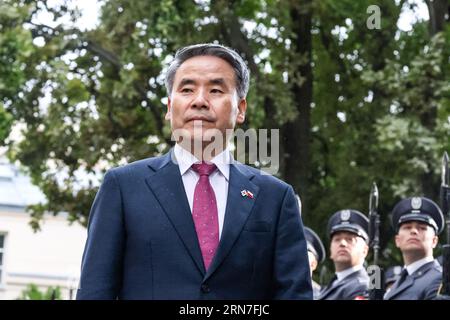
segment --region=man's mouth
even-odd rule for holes
[[[192,121],[201,121],[212,122],[212,119],[209,118],[205,116],[191,116],[193,117],[189,117],[187,121],[189,122]]]

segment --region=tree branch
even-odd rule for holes
[[[96,54],[104,60],[108,62],[114,67],[118,75],[123,66],[118,57],[112,52],[106,49],[94,42],[89,39],[84,47],[92,53]],[[148,108],[152,114],[155,120],[157,129],[162,137],[164,124],[161,115],[158,111],[158,108],[148,99],[147,94],[147,89],[139,82],[133,80],[133,86],[140,96],[142,100],[146,101]],[[170,144],[170,140],[166,139],[166,143]]]

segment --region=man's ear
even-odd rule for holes
[[[432,243],[432,247],[433,249],[437,246],[438,242],[438,236],[434,236],[433,239]],[[434,230],[433,231],[434,233]]]
[[[369,252],[369,247],[364,241],[364,248],[363,252],[364,258],[367,257],[367,256]]]
[[[394,238],[396,247],[399,248],[399,243],[398,234],[394,236],[396,237]]]
[[[167,110],[166,114],[165,115],[165,120],[170,120],[171,118],[171,101],[170,97],[168,97]]]
[[[243,98],[239,101],[238,106],[238,111],[236,119],[236,123],[241,124],[245,121],[245,114],[247,106],[247,103],[245,98]]]
[[[315,271],[317,268],[318,263],[316,259],[312,259],[314,260],[310,261],[310,265],[311,271]]]

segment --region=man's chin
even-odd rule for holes
[[[214,145],[214,146],[219,148],[223,146],[225,140],[224,135],[223,133],[216,129],[211,129],[206,131],[198,132],[189,132],[187,138],[186,136],[186,140],[191,142],[193,144],[199,144],[204,146],[207,145]]]
[[[342,264],[351,264],[351,260],[350,257],[346,256],[341,256],[343,255],[336,257],[335,261]]]
[[[405,253],[409,254],[420,255],[425,255],[425,251],[422,246],[416,245],[411,245],[411,242],[410,244],[404,247],[402,251]]]
[[[220,140],[214,140],[216,139],[206,136],[189,136],[179,140],[177,142],[180,146],[187,150],[199,159],[212,159],[216,155],[223,151],[227,147],[224,141],[219,139]]]

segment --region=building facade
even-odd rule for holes
[[[49,286],[54,287],[59,286],[63,299],[74,299],[79,279],[81,260],[87,233],[85,228],[77,224],[69,225],[68,221],[63,214],[57,216],[45,215],[41,226],[41,230],[35,233],[30,226],[30,214],[26,212],[26,207],[31,204],[45,202],[45,198],[38,188],[32,185],[29,178],[23,174],[13,165],[4,158],[0,158],[0,299],[7,300],[17,299],[30,283],[39,287],[40,291],[46,291]]]

